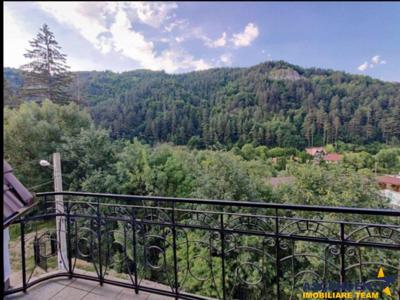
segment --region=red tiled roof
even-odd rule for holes
[[[318,152],[322,152],[325,153],[325,151],[324,147],[314,147],[310,148],[307,148],[305,149],[307,153],[313,156]]]
[[[3,161],[3,200],[3,225],[9,224],[11,221],[13,219],[32,205],[33,201],[33,197],[32,195],[13,174],[11,166],[4,160]]]
[[[400,186],[400,179],[399,177],[386,175],[387,176],[382,176],[377,178],[378,183],[387,184],[398,186]]]
[[[328,161],[339,161],[343,158],[342,157],[340,154],[336,153],[330,153],[326,155],[322,158],[325,160]]]

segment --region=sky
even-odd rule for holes
[[[67,61],[73,71],[92,70],[110,70],[119,72],[137,69],[163,70],[169,73],[179,73],[218,67],[247,67],[271,60],[282,60],[304,67],[326,68],[371,76],[383,80],[400,82],[400,2],[319,2],[112,2],[4,2],[4,67],[18,67],[27,62],[23,55],[29,47],[28,41],[33,39],[43,24],[48,24],[67,57]]]

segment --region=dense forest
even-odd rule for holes
[[[242,146],[247,143],[258,145],[301,148],[314,145],[336,144],[340,141],[361,144],[379,142],[398,145],[400,137],[400,84],[384,82],[364,76],[352,75],[342,72],[318,69],[306,69],[281,61],[264,63],[248,68],[225,68],[182,74],[171,74],[142,70],[120,73],[106,72],[76,72],[70,89],[75,101],[88,108],[95,123],[109,129],[113,138],[137,138],[151,144],[162,142],[172,142],[178,145],[188,145],[194,148],[230,148],[234,145]],[[5,103],[12,103],[16,100],[23,81],[19,70],[6,68],[4,74],[9,90],[6,94]]]
[[[4,122],[4,158],[13,166],[18,177],[34,191],[52,190],[52,183],[48,169],[39,167],[39,159],[51,160],[52,153],[60,152],[62,156],[64,188],[68,190],[133,194],[245,200],[262,200],[275,202],[286,201],[312,204],[341,205],[373,207],[380,205],[381,201],[376,192],[377,186],[373,178],[374,172],[383,173],[396,173],[400,171],[400,148],[379,144],[364,146],[340,143],[336,149],[344,154],[343,163],[336,165],[322,163],[318,165],[312,164],[312,157],[305,152],[292,148],[254,146],[250,143],[244,145],[240,148],[236,146],[228,151],[191,149],[187,146],[180,146],[164,143],[151,146],[136,139],[112,139],[109,131],[96,126],[89,114],[74,103],[67,105],[58,105],[47,100],[42,103],[28,102],[21,104],[17,109],[5,107]],[[295,197],[291,198],[286,192],[272,192],[269,177],[282,176],[295,176],[298,184],[304,180],[304,186],[298,186]],[[334,150],[332,145],[325,147],[329,151]],[[371,178],[367,182],[362,178]],[[309,190],[310,194],[302,192]],[[350,202],[342,202],[346,199]]]

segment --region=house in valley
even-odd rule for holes
[[[312,147],[310,148],[306,148],[305,151],[310,155],[314,157],[323,156],[327,153],[324,148],[325,147]]]
[[[377,181],[381,191],[381,194],[385,197],[389,199],[392,207],[396,209],[400,209],[400,175],[384,175],[386,176],[381,176],[377,178]]]
[[[337,163],[341,161],[342,159],[342,155],[341,155],[337,153],[329,153],[325,155],[321,158],[325,161],[329,163]]]
[[[310,148],[306,148],[305,150],[309,155],[313,156],[314,160],[315,163],[319,164],[322,160],[328,163],[337,163],[341,161],[343,156],[337,153],[328,153],[325,149],[324,147],[312,147]]]

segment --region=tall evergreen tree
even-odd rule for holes
[[[31,49],[26,51],[25,57],[32,61],[22,67],[24,79],[24,83],[22,91],[22,95],[29,100],[40,101],[46,98],[57,103],[66,103],[72,99],[67,90],[72,81],[71,73],[68,71],[69,67],[66,63],[66,55],[60,52],[61,48],[55,39],[54,35],[50,30],[48,25],[44,24],[34,40],[30,41]]]

